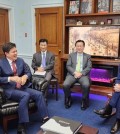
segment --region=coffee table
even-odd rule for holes
[[[98,134],[99,132],[98,128],[95,128],[87,125],[83,125],[78,132],[78,134]]]
[[[78,132],[78,134],[98,134],[99,132],[98,128],[95,128],[87,125],[83,125]],[[41,129],[40,132],[39,130],[37,134],[44,134]],[[48,132],[47,134],[49,134]],[[50,134],[51,134],[51,133],[50,132]]]

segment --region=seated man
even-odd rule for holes
[[[67,66],[66,64],[67,70],[68,72],[65,80],[63,84],[63,88],[65,96],[65,108],[70,108],[71,106],[72,101],[71,100],[70,87],[76,82],[80,83],[82,89],[83,97],[82,95],[82,100],[81,109],[84,110],[88,107],[89,103],[88,105],[89,97],[90,85],[90,81],[89,74],[92,67],[91,58],[91,56],[83,52],[85,46],[85,42],[82,40],[77,40],[75,44],[76,50],[76,52],[71,53],[67,62]]]
[[[29,123],[28,105],[30,98],[34,100],[35,100],[36,104],[38,108],[38,111],[41,116],[43,120],[43,122],[47,121],[49,119],[48,116],[48,112],[45,104],[44,99],[41,92],[37,91],[28,87],[30,86],[29,80],[31,77],[31,72],[28,65],[25,63],[23,59],[17,57],[17,52],[16,45],[13,43],[10,42],[3,45],[2,49],[5,55],[5,57],[1,59],[0,60],[0,83],[1,83],[4,90],[4,92],[7,98],[15,101],[19,102],[18,113],[19,117],[19,121],[17,133],[20,134],[26,134],[25,125],[28,121]]]
[[[44,92],[46,91],[43,91],[47,89],[49,84],[52,77],[53,75],[54,77],[54,69],[55,57],[53,53],[48,51],[47,52],[47,47],[48,43],[47,39],[41,39],[39,40],[40,48],[41,51],[34,54],[33,56],[32,63],[32,68],[35,70],[33,71],[42,72],[46,71],[45,78],[44,76],[44,81],[41,83],[40,83],[41,85],[44,84],[44,86],[42,86],[41,91]],[[39,78],[35,80],[38,82],[40,82],[39,80],[40,77],[37,77]]]
[[[111,100],[109,102],[105,107],[105,108],[99,110],[95,110],[94,112],[99,115],[101,116],[99,117],[106,118],[110,117],[112,112],[112,108],[116,108],[116,120],[112,127],[110,132],[112,133],[116,133],[120,128],[120,67],[119,65],[118,71],[118,75],[115,83],[116,83],[114,87],[114,91],[115,91],[112,96]]]

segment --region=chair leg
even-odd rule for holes
[[[47,100],[48,92],[49,89],[47,89],[44,94],[44,99],[45,97],[46,106],[48,104]]]
[[[52,94],[54,94],[54,89],[52,84]]]
[[[7,119],[3,117],[3,128],[4,134],[7,134],[7,128],[8,120]]]
[[[58,84],[56,84],[56,101],[58,101]]]

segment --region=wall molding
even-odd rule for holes
[[[28,59],[32,59],[33,56],[31,55],[19,54],[18,53],[18,57],[20,57],[24,59],[24,58]]]
[[[44,4],[46,3],[40,4],[39,4],[35,3],[37,4],[32,4],[32,6],[37,8],[42,7],[51,7],[54,6],[52,7],[60,6],[64,6],[64,3],[50,3]]]

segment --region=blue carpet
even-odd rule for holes
[[[50,94],[48,97],[48,109],[50,116],[51,117],[55,115],[58,116],[64,117],[70,119],[77,120],[75,121],[80,121],[84,124],[94,127],[99,129],[99,134],[110,134],[110,131],[111,127],[115,120],[115,116],[114,116],[109,119],[103,119],[96,115],[93,111],[95,109],[99,109],[103,107],[104,107],[105,103],[107,99],[105,96],[96,95],[94,94],[90,94],[90,106],[87,110],[83,111],[80,109],[81,95],[82,94],[75,94],[77,93],[72,94],[73,102],[72,107],[69,109],[65,109],[63,103],[64,105],[64,98],[63,91],[61,90],[59,90],[59,100],[57,101],[55,100],[55,96],[50,93]],[[27,127],[27,130],[28,134],[35,134],[39,131],[40,127],[40,118],[38,115],[38,113],[37,113],[30,116],[30,121],[31,121]],[[9,123],[9,127],[8,130],[9,134],[16,134],[17,130],[17,121],[12,121]],[[0,125],[0,134],[2,134],[2,128]],[[120,134],[120,130],[119,132],[116,134]]]

